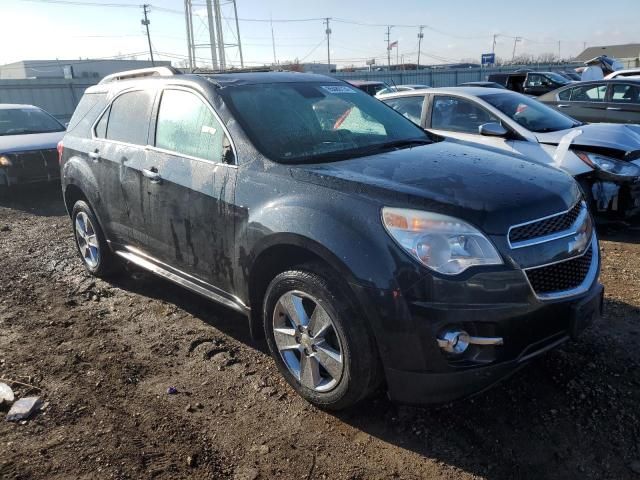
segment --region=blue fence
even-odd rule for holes
[[[519,66],[484,68],[456,69],[427,69],[416,71],[365,71],[332,73],[334,77],[346,80],[350,79],[382,81],[392,85],[413,84],[423,84],[435,87],[449,87],[458,85],[465,82],[480,81],[485,81],[490,73],[511,72],[525,68],[537,71],[560,71],[571,70],[582,64],[568,63],[566,64],[542,64]]]

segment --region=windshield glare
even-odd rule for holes
[[[47,113],[35,108],[12,108],[8,109],[0,109],[0,135],[4,136],[9,135],[15,135],[39,133],[58,132],[65,130],[64,126]]]
[[[266,156],[274,161],[289,163],[336,160],[373,153],[377,146],[382,147],[386,144],[398,145],[405,141],[429,142],[429,138],[423,130],[378,100],[350,85],[339,83],[324,82],[320,83],[277,83],[231,87],[220,91],[229,107],[256,147]]]
[[[554,82],[562,85],[570,83],[570,80],[569,80],[561,75],[554,72],[549,73],[545,74],[546,77],[550,79]]]
[[[501,94],[481,95],[480,98],[496,108],[523,127],[533,132],[539,133],[557,131],[572,128],[581,124],[580,123],[561,113],[543,104],[536,100],[523,95],[512,93],[514,94]]]

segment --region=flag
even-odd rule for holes
[[[390,50],[394,47],[398,47],[398,41],[395,41],[390,44],[389,45],[388,49]]]

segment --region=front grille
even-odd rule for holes
[[[563,262],[537,268],[527,270],[526,274],[533,289],[537,295],[556,293],[574,289],[580,286],[585,280],[591,266],[593,253],[591,245],[584,255]]]
[[[542,220],[515,227],[510,230],[509,235],[509,240],[512,244],[529,240],[549,235],[569,229],[574,224],[581,212],[583,207],[582,202],[578,202],[572,209],[567,212]]]
[[[13,165],[10,171],[11,175],[26,179],[32,177],[40,177],[47,178],[47,175],[58,176],[59,168],[56,149],[45,149],[40,150],[21,152],[10,154],[9,157]]]

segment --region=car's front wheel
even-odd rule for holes
[[[328,278],[332,276],[324,269],[311,265],[284,272],[275,277],[267,289],[264,301],[263,317],[268,346],[278,368],[290,385],[304,398],[318,407],[333,410],[346,408],[367,397],[377,386],[379,377],[379,363],[373,338],[363,319],[357,315],[342,289],[338,288],[339,280]]]
[[[82,200],[78,200],[74,205],[72,212],[72,218],[74,230],[74,236],[77,249],[83,261],[85,268],[93,275],[100,277],[106,277],[116,272],[119,268],[120,264],[109,248],[102,230],[93,212],[87,203]]]

